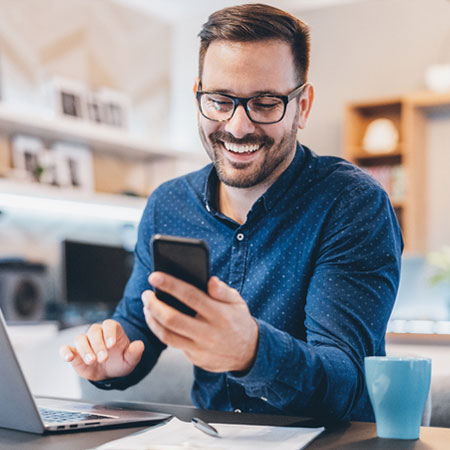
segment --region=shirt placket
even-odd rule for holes
[[[231,247],[230,270],[229,280],[228,285],[240,291],[242,290],[246,274],[246,266],[248,246],[248,234],[245,226],[240,226],[234,231],[233,240]],[[241,388],[227,379],[228,398],[230,402],[230,408],[235,412],[242,412],[242,395]]]
[[[238,227],[235,231],[233,237],[233,241],[231,246],[230,269],[228,284],[239,291],[241,291],[245,277],[248,246],[248,237],[246,233],[245,227]]]

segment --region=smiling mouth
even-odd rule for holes
[[[248,145],[250,144],[241,145],[243,144],[238,144],[222,141],[223,146],[229,151],[233,153],[240,154],[250,154],[255,152],[260,149],[263,145],[264,144],[254,144]]]

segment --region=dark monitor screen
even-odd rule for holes
[[[63,253],[66,302],[70,303],[95,304],[116,304],[122,297],[123,291],[131,273],[133,261],[133,254],[118,246],[101,245],[65,240],[63,244]]]

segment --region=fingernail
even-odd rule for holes
[[[88,353],[84,356],[85,363],[90,364],[93,360],[94,358],[92,354]]]
[[[115,342],[115,339],[111,337],[109,338],[108,338],[106,342],[107,348],[109,348],[113,346]]]
[[[71,354],[65,354],[64,356],[64,360],[68,362],[68,360],[69,362],[72,356]]]
[[[106,352],[102,350],[98,352],[97,357],[99,361],[103,361],[106,357]]]

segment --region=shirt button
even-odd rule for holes
[[[242,241],[244,238],[245,237],[243,233],[239,233],[236,235],[236,239],[239,241]]]
[[[233,412],[237,413],[241,413],[243,412],[239,409],[237,408],[233,410],[235,411]]]

